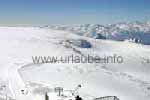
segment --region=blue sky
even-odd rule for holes
[[[128,22],[137,21],[143,21],[150,20],[150,0],[0,0],[0,24],[3,25],[27,24],[32,25],[56,24],[73,24],[90,23],[105,24],[121,22],[128,21]]]

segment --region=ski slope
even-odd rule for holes
[[[73,33],[65,31],[57,30],[53,30],[48,28],[28,27],[0,27],[0,43],[1,47],[0,66],[1,71],[0,78],[0,85],[6,84],[7,90],[2,90],[2,92],[7,92],[1,95],[7,95],[12,98],[18,100],[37,100],[41,98],[41,94],[45,91],[52,91],[54,87],[60,86],[65,88],[67,90],[71,90],[75,88],[80,83],[82,87],[79,92],[83,98],[89,100],[100,97],[107,96],[116,96],[120,98],[120,100],[150,100],[150,70],[149,63],[143,63],[143,57],[150,58],[150,46],[148,46],[132,43],[126,42],[122,42],[107,40],[102,40],[100,39],[96,40],[92,38],[83,36]],[[89,54],[92,55],[98,55],[100,56],[107,55],[107,56],[115,54],[120,55],[124,58],[124,62],[122,64],[116,63],[115,64],[109,63],[91,63],[93,64],[85,63],[70,63],[66,64],[61,63],[51,64],[50,63],[44,64],[33,64],[32,56],[68,56],[72,54],[80,56]],[[87,49],[82,47],[82,45],[78,45],[81,40],[85,40],[93,46]],[[22,88],[23,89],[28,92],[25,96],[21,92]],[[65,41],[72,41],[70,42]]]

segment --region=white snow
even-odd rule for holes
[[[100,97],[107,96],[116,96],[122,100],[150,100],[150,70],[149,63],[142,63],[143,57],[147,58],[150,57],[150,46],[146,46],[138,44],[126,42],[122,42],[107,40],[96,40],[92,38],[82,35],[75,34],[70,32],[58,30],[53,30],[48,28],[28,27],[0,27],[0,42],[1,48],[0,65],[0,79],[1,79],[0,83],[1,87],[4,83],[7,88],[7,95],[14,99],[19,100],[37,100],[41,98],[38,88],[42,92],[47,91],[51,92],[55,87],[59,86],[64,87],[65,90],[71,90],[75,88],[79,84],[83,85],[79,92],[83,98],[89,100]],[[61,63],[57,64],[33,64],[32,56],[68,56],[72,54],[77,55],[88,55],[86,54],[103,56],[106,55],[111,55],[115,54],[123,56],[125,62],[121,64],[117,64],[107,63],[109,64],[97,63],[89,64],[85,63],[71,64],[73,63],[65,64]],[[78,43],[81,39],[90,42],[93,48],[82,48],[79,46],[73,45],[77,43],[68,43],[63,44],[62,41],[70,40]],[[23,88],[27,94],[22,95],[21,91]],[[6,94],[2,93],[5,97]],[[121,28],[126,27],[122,26]]]

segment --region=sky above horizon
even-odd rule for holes
[[[110,24],[120,22],[144,21],[149,20],[150,20],[150,0],[0,0],[0,25],[37,25],[58,24],[84,24],[88,23],[99,24]]]

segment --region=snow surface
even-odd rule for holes
[[[142,57],[150,58],[150,46],[126,42],[122,42],[116,41],[96,39],[92,38],[72,32],[65,31],[59,30],[53,30],[48,28],[28,27],[0,27],[0,43],[1,47],[0,66],[0,83],[1,87],[5,85],[7,89],[2,89],[0,93],[4,97],[7,93],[7,96],[17,100],[42,100],[42,94],[47,91],[49,92],[53,91],[54,87],[60,86],[64,87],[65,91],[74,89],[78,84],[83,85],[79,92],[83,98],[89,100],[100,97],[107,96],[116,96],[122,100],[150,100],[150,63],[142,63]],[[115,64],[110,63],[106,64],[100,63],[91,64],[85,63],[71,64],[73,63],[65,64],[61,63],[57,64],[33,64],[32,56],[66,56],[71,54],[78,55],[88,55],[86,54],[103,56],[104,55],[111,55],[115,54],[123,56],[124,60],[122,64],[115,63]],[[80,45],[76,45],[82,40],[84,40],[91,45],[91,48],[84,48]],[[25,94],[20,93],[23,88],[25,90]],[[65,41],[73,41],[71,43]]]

